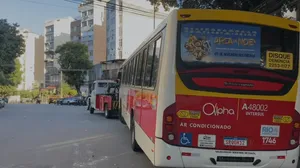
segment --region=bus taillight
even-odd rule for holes
[[[292,147],[290,148],[294,148],[298,146],[299,144],[300,128],[300,116],[299,111],[298,113],[295,109],[295,113],[293,117],[293,125],[291,138],[289,144]]]
[[[175,125],[174,127],[176,121],[175,120],[176,107],[175,104],[173,104],[171,105],[165,109],[164,113],[163,128],[163,134],[162,139],[166,142],[170,144],[175,144],[175,141],[177,137],[176,134],[176,130]]]

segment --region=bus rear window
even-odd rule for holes
[[[245,68],[255,68],[275,72],[289,77],[296,78],[298,66],[297,64],[298,56],[298,33],[293,31],[272,27],[246,24],[230,23],[200,22],[183,22],[179,24],[179,48],[180,52],[178,70],[182,71],[190,69],[198,69],[204,67],[214,67],[221,66]]]

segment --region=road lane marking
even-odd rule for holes
[[[80,168],[83,167],[96,166],[101,162],[111,160],[109,159],[114,159],[121,156],[134,153],[135,152],[129,151],[125,152],[124,152],[117,155],[111,156],[103,156],[100,158],[99,159],[87,162],[74,162],[73,164],[73,168],[78,168],[76,167]]]
[[[95,136],[83,138],[71,140],[60,142],[55,143],[51,144],[43,145],[39,147],[42,148],[51,148],[61,146],[68,145],[72,145],[73,143],[77,143],[89,140],[93,140],[98,139],[106,138],[114,136],[115,136],[117,135],[109,134],[105,134],[101,135]]]

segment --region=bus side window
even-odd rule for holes
[[[139,78],[140,72],[139,74],[140,70],[139,72],[140,58],[141,54],[140,53],[137,55],[136,56],[135,66],[134,73],[135,71],[133,81],[133,85],[137,86],[137,79]]]
[[[151,87],[155,87],[156,85],[158,72],[159,64],[160,57],[161,45],[161,38],[160,38],[156,40],[155,45],[155,53],[153,63],[151,82]]]
[[[126,85],[126,81],[127,75],[128,74],[127,71],[128,68],[127,67],[129,66],[125,65],[124,70],[122,81],[123,84]]]
[[[132,63],[131,68],[130,83],[132,85],[134,85],[134,78],[136,71],[135,72],[136,61],[136,57],[134,57],[131,61]]]
[[[136,71],[140,73],[137,74],[136,81],[136,85],[138,86],[142,86],[142,82],[144,71],[145,64],[144,66],[144,64],[146,56],[147,58],[147,53],[148,49],[146,47],[143,51],[143,53],[139,55],[138,71]]]
[[[151,85],[151,75],[153,62],[154,50],[154,45],[156,45],[152,42],[153,43],[150,43],[148,52],[148,56],[146,57],[146,61],[144,80],[143,86],[148,87],[152,86]]]

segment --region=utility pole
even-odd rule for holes
[[[62,87],[63,81],[63,74],[61,69],[60,74],[60,98],[63,98],[63,91]]]
[[[156,1],[154,1],[153,9],[154,13],[153,18],[153,30],[155,30],[155,14],[156,10],[155,12],[156,8]]]

